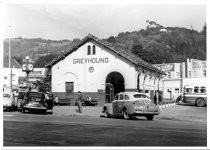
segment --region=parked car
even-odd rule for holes
[[[105,117],[116,116],[123,116],[125,120],[126,119],[130,119],[133,116],[144,116],[148,119],[146,120],[153,120],[154,116],[154,115],[158,115],[160,112],[159,107],[153,103],[152,102],[151,100],[146,94],[137,92],[121,92],[117,94],[112,102],[113,103],[108,103],[104,104],[102,112],[103,112]]]
[[[48,103],[47,105],[45,98],[45,94],[43,92],[29,91],[25,94],[23,101],[22,102],[22,111],[24,114],[26,110],[30,112],[35,112],[46,113],[48,107]]]
[[[82,106],[97,106],[98,101],[96,99],[92,99],[92,98],[88,96],[87,98],[82,101]]]
[[[13,93],[3,93],[3,109],[6,110],[6,109],[9,110],[15,110],[16,108],[15,99]]]

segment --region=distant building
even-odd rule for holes
[[[22,58],[17,57],[13,57],[11,60],[12,76],[12,83],[13,89],[19,88],[18,87],[18,86],[22,81],[26,81],[26,73],[22,71]],[[7,59],[4,59],[3,77],[3,87],[4,89],[8,89],[10,88],[11,70],[9,67],[9,59],[5,58]],[[45,76],[45,68],[34,68],[33,72],[30,72],[29,77],[29,81],[32,83],[36,83],[37,80],[40,80],[44,78]]]
[[[176,97],[182,93],[185,85],[193,85],[191,86],[199,85],[203,85],[203,86],[207,85],[207,81],[206,74],[207,66],[206,61],[199,60],[195,59],[187,59],[187,61],[186,62],[178,63],[157,64],[152,65],[163,71],[165,71],[166,75],[162,80],[163,88],[163,94],[164,98],[172,99],[176,99]]]

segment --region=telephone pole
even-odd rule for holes
[[[10,36],[9,38],[9,61],[10,75],[10,90],[12,93],[12,73],[11,60],[11,51],[10,40]],[[10,24],[9,27],[10,28],[11,28]]]

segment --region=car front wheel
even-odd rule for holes
[[[196,101],[196,105],[199,107],[203,107],[205,105],[205,101],[201,98],[198,98]]]
[[[110,116],[107,109],[104,111],[104,114],[105,118],[109,118]]]
[[[128,120],[129,118],[130,120],[130,117],[128,113],[127,109],[124,109],[123,114],[124,119]]]

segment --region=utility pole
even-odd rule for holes
[[[12,93],[12,73],[11,60],[11,51],[10,40],[10,36],[9,38],[9,61],[10,75],[10,90]],[[8,27],[11,28],[11,26]]]

